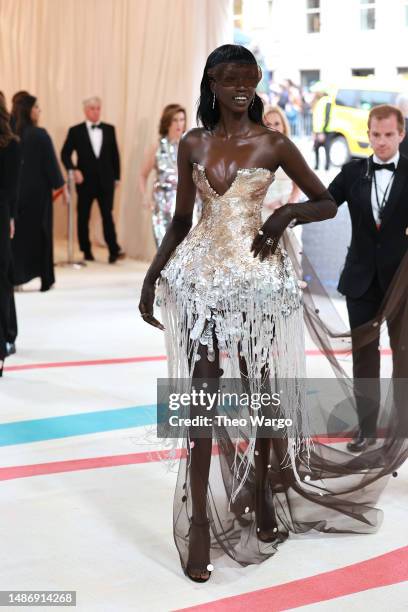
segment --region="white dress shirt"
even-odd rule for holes
[[[103,132],[101,128],[102,127],[92,128],[93,123],[88,120],[87,119],[86,124],[87,128],[89,137],[91,142],[92,148],[96,157],[99,158],[100,153],[102,145],[103,136]]]
[[[386,199],[388,200],[394,179],[392,171],[388,169],[374,170],[377,187],[378,198],[380,203],[382,202],[385,192],[387,191]],[[375,190],[374,177],[372,183],[371,196],[371,200],[373,215],[376,223],[379,224],[379,214]],[[374,153],[373,160],[375,163],[382,164],[394,162],[396,168],[397,167],[400,155],[398,150],[397,153],[390,159],[386,161],[380,160]]]

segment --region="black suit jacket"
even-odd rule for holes
[[[407,157],[408,157],[408,118],[405,118],[405,136],[399,147],[400,153],[401,153]]]
[[[408,157],[400,156],[389,198],[384,210],[381,228],[377,229],[372,210],[371,199],[372,173],[369,160],[354,160],[344,165],[341,171],[328,188],[338,206],[347,200],[352,224],[352,238],[338,287],[339,292],[351,298],[359,298],[367,291],[376,274],[381,288],[385,292],[408,248]]]
[[[79,189],[85,189],[89,187],[95,188],[98,184],[105,189],[113,188],[114,181],[120,179],[120,162],[119,153],[117,145],[114,126],[104,123],[100,124],[103,133],[102,144],[99,159],[95,156],[89,136],[87,127],[85,122],[70,128],[61,152],[62,162],[67,170],[75,169],[79,169],[82,173],[84,177],[84,182],[76,187]],[[72,163],[72,153],[75,151],[77,155],[77,164]]]

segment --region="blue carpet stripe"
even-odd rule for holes
[[[100,411],[22,421],[0,424],[0,446],[14,445],[95,433],[106,431],[144,426],[156,423],[156,404]]]

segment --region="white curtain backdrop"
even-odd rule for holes
[[[41,125],[47,129],[53,140],[58,156],[68,127],[83,120],[82,100],[91,95],[98,95],[103,99],[102,120],[116,125],[122,163],[122,182],[115,197],[115,212],[121,245],[130,256],[149,261],[154,252],[149,212],[141,207],[137,184],[137,177],[144,151],[157,140],[157,128],[162,108],[169,103],[178,102],[187,108],[189,127],[195,125],[195,106],[199,93],[199,86],[206,57],[217,46],[232,41],[232,0],[0,0],[0,87],[9,101],[16,91],[24,89],[37,96],[42,110]],[[60,204],[55,205],[55,236],[65,236],[65,212]]]

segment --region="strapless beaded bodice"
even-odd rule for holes
[[[268,257],[263,261],[254,257],[250,250],[252,242],[262,224],[261,216],[264,197],[275,176],[269,169],[261,168],[239,169],[233,182],[224,195],[218,194],[210,185],[204,167],[199,164],[193,164],[193,178],[203,203],[201,219],[175,251],[162,272],[162,276],[178,286],[193,284],[196,291],[208,293],[214,298],[217,293],[242,288],[247,283],[259,285],[261,282],[265,291],[278,291],[284,289],[298,296],[299,290],[291,262],[279,245],[274,255]]]
[[[191,235],[190,239],[201,252],[204,257],[203,264],[207,264],[218,269],[230,269],[234,264],[247,270],[259,267],[259,260],[255,261],[250,250],[252,242],[258,230],[262,224],[261,216],[263,200],[270,184],[272,183],[274,176],[270,170],[262,168],[238,169],[236,177],[230,187],[223,195],[219,195],[211,186],[204,167],[198,164],[194,164],[193,171],[193,178],[203,202],[202,216],[199,225]]]

